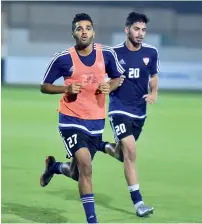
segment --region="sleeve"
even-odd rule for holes
[[[48,83],[50,84],[54,83],[54,82],[65,74],[65,76],[71,76],[71,65],[64,63],[63,64],[62,56],[64,56],[60,54],[56,54],[51,61],[48,66],[45,73],[44,78],[43,76],[42,84],[44,83]]]
[[[104,54],[103,54],[105,58],[106,68],[106,72],[108,73],[108,77],[111,78],[119,78],[123,73],[124,75],[125,70],[124,69],[120,64],[118,60],[116,52],[111,48],[107,48],[109,49],[104,49]]]
[[[150,69],[150,75],[152,76],[158,73],[159,73],[159,57],[158,52],[155,48],[155,50],[152,57]]]

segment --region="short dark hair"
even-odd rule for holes
[[[143,22],[147,24],[149,22],[149,18],[144,14],[136,13],[137,12],[132,12],[130,13],[129,13],[125,23],[125,26],[129,27],[133,25],[134,23],[139,22]]]
[[[91,22],[91,23],[93,27],[93,22],[91,18],[88,14],[84,13],[78,13],[80,14],[76,14],[72,22],[72,33],[75,29],[76,25],[77,22],[86,20],[87,21]]]

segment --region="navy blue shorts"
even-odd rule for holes
[[[137,141],[141,133],[143,126],[144,126],[145,118],[143,119],[133,118],[128,116],[115,114],[110,116],[110,122],[114,135],[115,141],[117,142],[124,138],[128,136],[133,135],[136,141]]]
[[[93,159],[95,154],[99,148],[100,147],[100,143],[102,140],[102,135],[97,136],[93,136],[89,135],[82,131],[76,128],[68,128],[70,129],[65,129],[59,130],[61,136],[66,149],[67,155],[66,157],[69,158],[74,157],[74,156],[76,152],[77,151],[82,148],[88,148],[89,151],[91,155],[92,160]]]

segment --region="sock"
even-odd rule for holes
[[[85,194],[80,196],[82,201],[86,216],[87,222],[90,223],[97,223],[97,220],[95,212],[94,196],[94,194]]]
[[[139,190],[139,184],[134,184],[136,185],[128,186],[128,187],[130,191],[131,199],[132,200],[135,207],[137,210],[137,208],[139,205],[145,203],[142,201],[142,197]]]
[[[110,143],[109,142],[105,142],[101,141],[100,144],[98,151],[100,151],[104,153],[106,153],[105,148],[106,144]]]
[[[63,163],[59,162],[56,162],[52,165],[51,170],[54,174],[62,174],[61,170],[60,169],[60,165]]]

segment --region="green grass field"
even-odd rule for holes
[[[155,207],[155,213],[152,217],[144,219],[137,218],[131,203],[127,186],[123,175],[122,164],[101,153],[97,153],[96,157],[93,163],[93,177],[96,208],[100,223],[123,223],[202,222],[202,93],[160,93],[158,103],[148,108],[148,118],[138,144],[138,160],[137,165],[139,172],[141,187],[145,202]],[[65,161],[65,150],[57,129],[57,110],[59,96],[42,95],[38,89],[3,87],[2,92],[2,223],[9,223],[68,223],[85,222],[85,218],[77,189],[77,183],[60,175],[54,177],[51,183],[45,188],[41,188],[39,184],[39,177],[44,168],[44,158],[48,155],[55,155],[58,160]],[[104,136],[106,140],[113,141],[112,132],[107,120]]]

